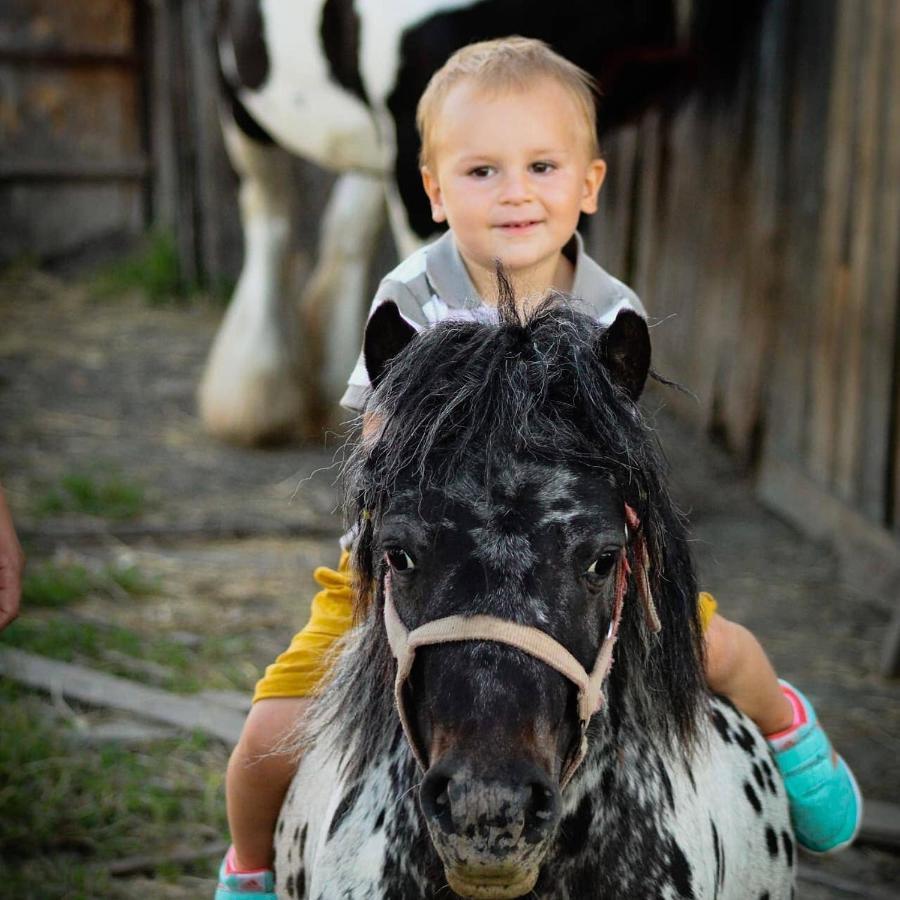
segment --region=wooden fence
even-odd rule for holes
[[[653,331],[657,367],[694,391],[700,402],[678,397],[672,401],[682,415],[724,438],[731,450],[755,470],[762,499],[807,532],[834,540],[851,570],[885,600],[896,604],[900,590],[900,377],[898,371],[900,313],[900,87],[900,5],[892,0],[771,0],[758,42],[735,96],[725,105],[698,95],[674,114],[654,113],[611,140],[605,149],[611,171],[591,241],[596,255],[632,283],[661,322]]]
[[[610,138],[604,150],[611,169],[588,244],[608,268],[634,285],[660,323],[653,331],[656,367],[691,389],[699,400],[671,399],[680,415],[719,435],[756,474],[762,499],[809,532],[832,540],[873,592],[894,602],[900,590],[900,350],[900,54],[900,4],[893,0],[769,0],[757,41],[733,97],[693,96],[674,111],[656,111]],[[94,0],[81,4],[13,0],[0,32],[0,208],[7,213],[0,229],[0,259],[16,251],[57,252],[104,231],[135,232],[152,221],[172,229],[188,279],[213,280],[235,275],[241,256],[234,179],[224,155],[218,126],[208,0]],[[320,207],[331,179],[298,162],[297,191],[307,210]],[[316,215],[299,220],[302,245],[313,249]]]
[[[0,19],[0,260],[25,254],[41,258],[65,253],[104,235],[138,234],[150,219],[147,188],[151,172],[146,149],[147,128],[142,93],[142,57],[139,38],[140,18],[133,0],[96,0],[82,4],[65,4],[48,0],[6,0]]]

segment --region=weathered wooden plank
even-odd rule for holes
[[[832,57],[835,2],[792,5],[787,21],[786,44],[792,48],[786,59],[786,108],[791,112],[786,127],[784,155],[786,168],[785,191],[781,211],[786,252],[782,270],[781,292],[775,328],[775,349],[767,379],[766,443],[769,451],[785,459],[805,460],[808,453],[811,368],[813,328],[825,282],[819,266],[819,222],[823,201],[823,178],[829,87],[832,75]]]
[[[787,10],[785,4],[770,4],[766,9],[750,77],[743,79],[742,92],[750,125],[749,133],[736,136],[736,178],[750,186],[745,195],[730,205],[737,277],[731,353],[720,358],[720,413],[729,446],[747,463],[757,451],[757,436],[761,423],[769,365],[776,336],[775,322],[782,297],[781,288],[784,248],[781,210],[787,174],[783,154],[785,139],[785,108],[788,101],[786,27]],[[741,145],[751,148],[750,158],[741,165]]]
[[[862,226],[871,230],[872,237],[863,363],[864,387],[860,401],[864,411],[860,439],[857,507],[872,520],[900,531],[900,447],[898,443],[898,429],[900,421],[900,225],[900,58],[894,49],[900,44],[900,4],[889,2],[880,33],[871,35],[871,40],[881,44],[881,68],[878,79],[879,106],[876,112],[875,195],[870,222]],[[897,410],[892,421],[891,409]]]
[[[835,38],[835,54],[831,82],[827,131],[823,209],[819,228],[820,254],[817,261],[822,280],[819,308],[809,324],[813,334],[809,431],[809,467],[816,480],[826,485],[833,485],[843,333],[848,303],[849,270],[846,240],[853,179],[852,141],[847,139],[857,125],[854,89],[859,76],[859,55],[862,32],[860,17],[850,8],[851,4],[839,2]]]
[[[226,189],[237,184],[226,154],[219,119],[219,82],[214,54],[213,17],[206,3],[198,2],[182,6],[182,17],[192,96],[191,137],[195,147],[193,176],[197,186],[197,201],[199,272],[205,280],[214,283],[237,275],[237,262],[241,257],[242,241],[235,190]]]
[[[85,158],[60,159],[56,158],[39,159],[29,158],[0,158],[0,182],[5,181],[25,182],[32,181],[142,181],[148,178],[151,171],[149,161],[143,157],[133,157],[116,160],[101,160]]]
[[[851,131],[842,137],[852,148],[850,180],[845,189],[848,195],[846,224],[842,244],[842,254],[846,260],[847,282],[846,302],[841,312],[840,373],[834,421],[836,430],[833,482],[835,494],[851,505],[857,505],[860,444],[864,408],[864,331],[867,306],[871,302],[870,275],[873,235],[877,228],[873,218],[877,185],[876,150],[880,139],[878,117],[883,44],[879,38],[886,12],[884,0],[876,0],[859,9],[855,15],[860,21],[860,53],[858,75],[852,87],[854,116]],[[885,441],[883,435],[880,444],[884,453]]]
[[[21,683],[93,705],[118,709],[155,721],[177,726],[190,731],[199,730],[232,744],[238,740],[245,718],[237,712],[204,701],[136,683],[126,679],[93,671],[83,666],[50,660],[37,655],[11,648],[0,649],[0,673]]]

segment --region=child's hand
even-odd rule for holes
[[[18,615],[20,606],[22,578],[25,562],[25,557],[15,531],[2,489],[0,487],[0,631]]]

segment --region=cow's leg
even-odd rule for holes
[[[241,180],[239,200],[244,235],[244,264],[232,300],[212,346],[198,393],[200,413],[206,428],[217,437],[241,444],[254,444],[284,438],[295,431],[305,410],[300,390],[295,312],[286,295],[285,274],[290,238],[292,181],[289,156],[277,147],[255,142],[230,120],[224,125],[225,141],[229,156]]]
[[[370,265],[384,216],[384,190],[381,178],[355,173],[341,175],[333,189],[322,220],[316,264],[300,300],[300,311],[305,333],[314,340],[309,341],[312,380],[318,382],[323,415],[335,411],[335,405],[345,390],[348,377],[355,364],[361,344],[366,312],[366,291]]]

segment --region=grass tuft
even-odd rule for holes
[[[92,580],[86,568],[80,565],[56,565],[49,562],[37,567],[30,565],[23,580],[22,599],[25,608],[36,607],[56,608],[66,606],[85,598],[91,592]]]
[[[58,486],[46,492],[36,503],[37,515],[46,516],[67,513],[79,513],[117,520],[133,518],[142,513],[145,503],[144,487],[113,474],[102,475],[85,472],[76,472],[63,476]]]
[[[4,896],[45,900],[110,897],[119,895],[103,864],[133,855],[163,855],[172,847],[201,846],[227,832],[221,793],[228,751],[221,744],[199,735],[148,743],[137,752],[118,745],[85,746],[70,739],[71,734],[49,719],[46,704],[33,694],[0,681],[0,715],[4,723],[0,752],[0,862]],[[158,876],[172,875],[177,867],[163,866]],[[200,864],[211,870],[215,860]]]
[[[154,576],[148,576],[135,565],[108,565],[94,572],[79,564],[59,564],[52,562],[29,565],[23,581],[22,596],[25,607],[58,608],[65,607],[84,599],[93,592],[109,595],[120,595],[122,591],[133,597],[144,597],[159,594],[162,588],[161,578]]]
[[[107,299],[134,290],[140,291],[152,305],[159,305],[182,301],[195,292],[195,286],[188,284],[181,272],[175,240],[171,232],[155,231],[148,234],[137,251],[123,259],[107,266],[95,275],[91,286],[93,294],[101,299]]]

